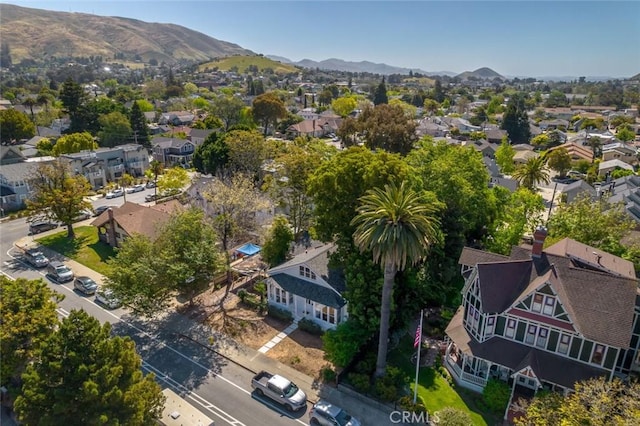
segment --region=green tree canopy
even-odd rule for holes
[[[77,216],[84,210],[93,208],[91,204],[86,198],[91,188],[90,184],[84,176],[72,173],[69,165],[60,160],[50,163],[39,164],[29,179],[33,194],[26,202],[31,218],[48,218],[67,226],[67,236],[72,240],[75,236],[72,224]]]
[[[193,157],[193,165],[196,170],[205,174],[216,174],[221,170],[226,168],[229,161],[229,147],[226,142],[224,137],[221,137],[217,132],[213,132],[206,137],[203,143],[196,148]]]
[[[356,99],[350,96],[344,96],[346,97],[341,97],[333,100],[331,103],[332,110],[337,114],[343,118],[348,116],[352,112],[356,109],[357,105]]]
[[[550,180],[546,162],[547,159],[543,156],[531,157],[526,163],[525,163],[517,167],[511,176],[519,182],[519,184],[531,190],[535,190],[536,186],[538,182],[549,183]]]
[[[387,88],[386,90],[385,79],[383,76],[381,83],[378,85],[373,94],[373,98],[372,100],[375,106],[388,103]]]
[[[366,147],[373,150],[378,149],[383,149],[390,152],[404,154],[410,152],[417,140],[416,129],[417,123],[412,119],[407,117],[402,107],[395,105],[380,104],[374,108],[366,108],[358,118],[359,129],[363,137]]]
[[[626,142],[633,141],[636,136],[635,132],[628,126],[624,125],[623,126],[619,126],[616,133],[616,138],[620,140],[621,141]]]
[[[132,142],[133,131],[128,117],[122,113],[115,111],[99,117],[99,121],[101,129],[98,135],[100,139],[101,146],[110,147],[130,143]]]
[[[526,106],[526,96],[521,93],[515,93],[509,100],[503,116],[502,126],[501,128],[507,131],[511,143],[515,144],[528,143],[531,136]]]
[[[181,167],[177,166],[169,169],[166,169],[162,175],[158,178],[157,182],[157,186],[161,193],[172,193],[181,190],[184,186],[188,184],[190,178],[186,170]]]
[[[572,159],[566,148],[562,147],[549,152],[546,154],[547,162],[548,166],[553,170],[557,172],[559,176],[566,176],[567,171],[571,170],[572,164]]]
[[[58,322],[56,310],[56,301],[62,300],[64,296],[50,290],[46,283],[39,279],[31,281],[21,278],[13,280],[3,275],[0,278],[0,332],[0,346],[2,354],[0,358],[0,384],[8,386],[13,394],[19,391],[21,380],[21,375],[29,363],[36,359],[36,355],[41,344],[55,329]]]
[[[292,231],[289,226],[287,219],[283,216],[276,216],[273,221],[272,225],[261,249],[262,259],[272,267],[276,266],[284,262],[289,251],[291,242],[294,242],[294,236]]]
[[[133,103],[130,113],[130,119],[131,129],[133,136],[133,141],[142,145],[148,148],[151,148],[149,129],[147,125],[147,121],[143,111],[140,106],[140,102],[137,101]]]
[[[63,319],[56,331],[50,334],[42,344],[42,349],[34,363],[29,365],[23,377],[24,382],[21,395],[16,398],[15,409],[20,420],[26,424],[120,424],[144,426],[150,424],[161,416],[164,400],[161,387],[156,383],[153,374],[144,376],[141,369],[142,360],[135,350],[135,344],[130,338],[112,337],[110,324],[99,325],[99,321],[83,311],[72,310],[68,317]]]
[[[259,131],[233,130],[224,135],[225,144],[228,148],[228,165],[231,171],[255,176],[259,175],[263,163],[267,157],[267,147],[264,136]]]
[[[269,124],[276,126],[277,120],[286,117],[287,113],[284,103],[273,91],[259,95],[254,99],[252,109],[254,119],[258,122],[262,124],[265,136],[267,135]]]
[[[0,141],[4,144],[10,144],[24,139],[33,137],[36,133],[36,129],[34,124],[26,114],[11,108],[4,110],[0,110]]]
[[[86,132],[74,133],[61,136],[52,147],[52,155],[59,156],[62,154],[76,153],[85,150],[94,150],[98,148],[98,145],[90,133]]]
[[[234,96],[220,96],[214,100],[210,111],[221,120],[224,124],[223,128],[225,132],[233,126],[241,121],[241,116],[242,112],[245,107],[244,103],[241,98]]]

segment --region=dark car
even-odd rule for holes
[[[88,277],[84,276],[80,276],[75,279],[74,284],[74,288],[78,290],[84,294],[89,295],[95,294],[98,287],[97,283],[92,279]]]
[[[54,222],[46,221],[38,221],[36,222],[32,222],[29,227],[29,232],[32,234],[36,234],[54,229],[58,227],[58,224]]]
[[[102,206],[95,208],[95,216],[98,216],[108,209],[111,208],[116,208],[116,206],[108,205],[104,205],[106,206]]]
[[[151,202],[157,200],[158,196],[154,194],[150,194],[146,196],[145,199],[146,202]]]

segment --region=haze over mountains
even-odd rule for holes
[[[235,55],[256,55],[256,53],[231,42],[219,40],[199,32],[175,24],[150,23],[129,18],[101,16],[83,13],[60,12],[30,8],[0,3],[0,41],[8,44],[13,62],[17,63],[24,59],[40,59],[50,57],[78,57],[101,56],[108,60],[118,55],[132,60],[136,58],[143,62],[154,59],[159,62],[174,63],[181,60],[204,62],[216,58]],[[484,68],[459,74],[451,71],[427,71],[416,68],[406,68],[366,61],[356,62],[333,58],[320,61],[305,59],[295,62],[281,56],[264,55],[272,59],[302,67],[351,72],[365,72],[384,75],[418,73],[428,76],[440,75],[457,76],[463,79],[474,77],[483,79],[506,78],[489,68]],[[550,80],[574,80],[578,76],[527,76]],[[606,80],[612,77],[587,77],[588,80]]]

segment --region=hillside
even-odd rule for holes
[[[254,53],[235,44],[215,39],[204,34],[173,24],[151,23],[126,18],[98,16],[89,14],[60,12],[28,8],[6,4],[0,4],[0,40],[9,45],[13,62],[18,62],[24,59],[40,59],[53,56],[60,57],[101,56],[106,59],[113,58],[115,54],[124,54],[127,59],[132,59],[137,55],[145,62],[154,59],[171,63],[181,60],[205,61],[214,58],[232,55],[250,55]]]
[[[309,59],[305,59],[295,62],[283,57],[274,55],[266,55],[270,58],[284,63],[288,63],[306,68],[348,72],[362,73],[363,72],[382,75],[399,74],[408,74],[412,71],[428,76],[441,75],[454,75],[454,73],[445,71],[441,72],[429,72],[419,69],[412,69],[393,66],[382,63],[375,63],[368,61],[353,62],[340,59],[332,58],[321,61],[316,61]]]
[[[227,71],[235,67],[237,68],[238,72],[244,73],[249,66],[257,66],[258,70],[262,72],[264,69],[269,68],[273,69],[275,73],[282,74],[296,72],[297,68],[293,65],[281,63],[260,55],[258,56],[252,55],[254,56],[232,56],[211,61],[200,65],[199,67],[199,71],[216,68],[223,71]]]
[[[491,69],[486,67],[478,69],[474,71],[467,71],[455,76],[463,80],[469,79],[471,77],[482,79],[491,79],[498,78],[503,80],[506,78]]]

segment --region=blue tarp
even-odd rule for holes
[[[261,248],[260,246],[255,245],[251,243],[247,243],[242,246],[236,250],[239,254],[240,253],[245,256],[251,256],[259,252],[260,252]]]

